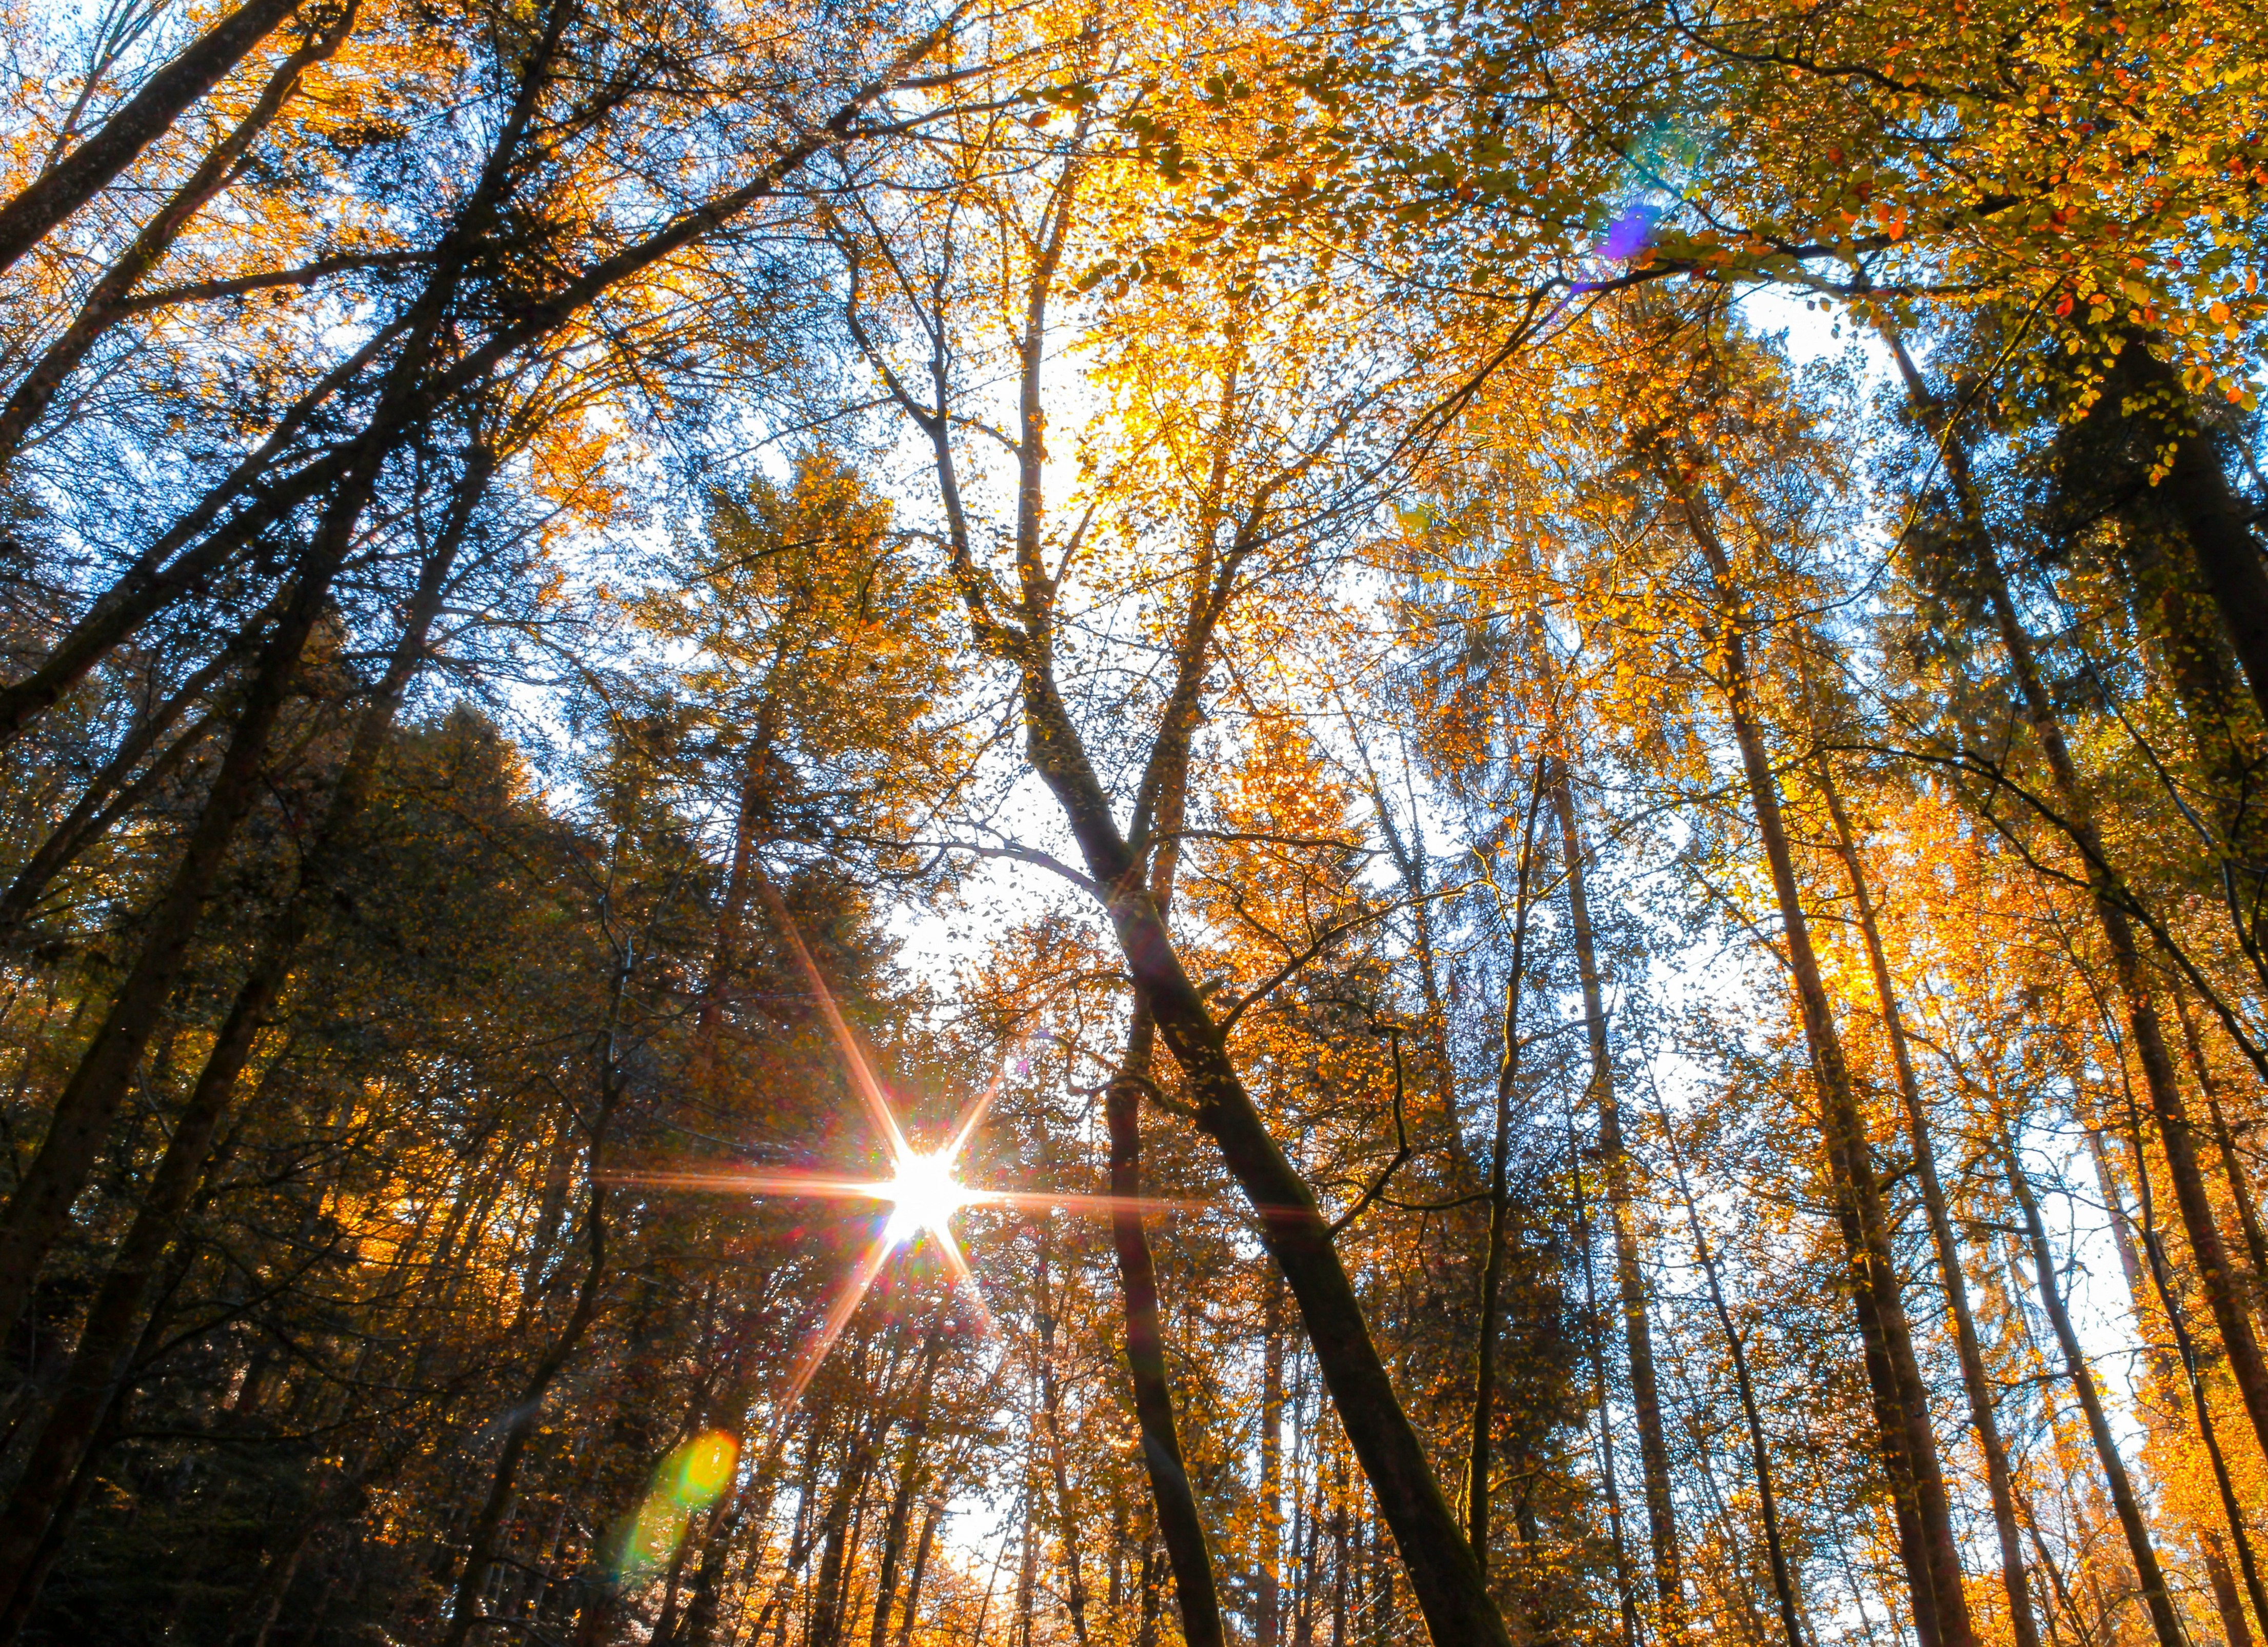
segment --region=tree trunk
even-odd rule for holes
[[[2247,1525],[2217,1436],[2197,1349],[2169,1277],[2169,1267],[2155,1221],[2154,1201],[2144,1152],[2139,1116],[2128,1098],[2129,1141],[2133,1155],[2142,1220],[2142,1241],[2155,1295],[2175,1340],[2176,1361],[2186,1384],[2198,1429],[2219,1494],[2225,1520],[2236,1548],[2240,1569],[2257,1615],[2268,1620],[2268,1586],[2264,1586]],[[2161,1354],[2154,1357],[2159,1376],[2170,1384],[2174,1369]],[[2097,1170],[2108,1180],[2098,1138],[2095,1146]],[[2123,1217],[2123,1209],[2114,1201],[2113,1206]]]
[[[86,141],[0,208],[0,272],[5,271],[119,175],[192,105],[203,97],[298,7],[301,0],[247,0],[162,67]]]
[[[268,739],[288,698],[306,641],[325,606],[332,577],[342,560],[375,485],[375,472],[366,472],[335,501],[300,562],[295,594],[260,653],[227,747],[172,881],[149,918],[149,937],[75,1072],[57,1099],[43,1141],[0,1220],[0,1339],[11,1334],[30,1298],[40,1271],[84,1186],[166,1000],[180,975],[207,896],[232,849],[237,831],[257,801]]]
[[[938,1526],[944,1514],[943,1502],[933,1499],[925,1508],[922,1527],[909,1574],[900,1626],[895,1639],[895,1647],[909,1647],[917,1621],[922,1588]]]
[[[30,1564],[130,1363],[161,1263],[202,1177],[213,1139],[232,1104],[242,1071],[269,1018],[313,917],[328,902],[347,843],[365,805],[403,695],[423,659],[425,645],[460,547],[493,469],[493,455],[477,450],[468,461],[447,518],[426,561],[387,670],[357,724],[329,807],[304,861],[300,884],[262,940],[152,1178],[142,1206],[95,1294],[58,1393],[0,1519],[0,1597],[29,1582]]]
[[[1885,333],[1911,401],[1940,437],[1966,529],[1971,536],[1977,576],[2007,653],[2024,713],[2048,765],[2068,835],[2079,851],[2128,1021],[2130,1035],[2160,1127],[2178,1207],[2228,1361],[2258,1441],[2268,1451],[2268,1369],[2242,1302],[2198,1162],[2191,1129],[2162,1026],[2124,900],[2129,896],[2104,853],[2099,830],[2036,661],[2031,641],[2014,607],[1968,466],[1966,450],[1894,333]],[[2257,618],[2268,627],[2268,601],[2264,601]],[[2268,683],[2268,676],[2253,676],[2256,693]]]
[[[905,1448],[885,1526],[870,1638],[870,1647],[887,1647],[890,1617],[895,1597],[898,1568],[902,1560],[916,1495],[922,1476],[935,1372],[946,1336],[943,1320],[930,1329],[925,1343],[914,1409],[909,1420]]]
[[[206,156],[91,289],[70,323],[18,382],[0,414],[0,468],[10,463],[68,375],[107,330],[129,312],[128,298],[140,280],[161,261],[188,221],[233,179],[253,143],[282,109],[308,68],[336,53],[351,27],[358,0],[346,0],[338,11],[276,68],[252,108]]]
[[[1969,1298],[1960,1248],[1939,1176],[1927,1117],[1871,893],[1851,826],[1824,756],[1814,766],[1819,787],[1836,834],[1837,849],[1852,890],[1854,907],[1908,1122],[1914,1167],[1944,1286],[1971,1422],[1984,1459],[2014,1647],[2039,1647],[2007,1458]]]
[[[487,1496],[475,1516],[441,1647],[463,1647],[479,1617],[479,1594],[496,1555],[496,1537],[516,1492],[518,1470],[526,1445],[538,1427],[549,1393],[597,1313],[607,1256],[606,1217],[608,1186],[600,1166],[606,1136],[622,1092],[622,1077],[617,1039],[634,952],[626,947],[616,967],[609,1021],[604,1040],[600,1101],[592,1130],[587,1170],[587,1266],[568,1320],[524,1383],[506,1416],[503,1440]]]
[[[1042,1410],[1048,1431],[1048,1462],[1055,1493],[1055,1503],[1065,1572],[1065,1599],[1078,1647],[1088,1647],[1086,1599],[1077,1507],[1069,1484],[1061,1418],[1060,1384],[1054,1364],[1055,1314],[1049,1288],[1049,1261],[1051,1224],[1042,1223],[1037,1276],[1039,1378]]]
[[[1110,1146],[1113,1247],[1120,1278],[1128,1369],[1159,1533],[1174,1579],[1186,1647],[1224,1647],[1226,1637],[1211,1557],[1196,1493],[1186,1469],[1166,1359],[1155,1267],[1141,1211],[1141,1102],[1152,1077],[1156,1035],[1154,1018],[1138,989],[1134,995],[1123,1056],[1103,1097]],[[1149,871],[1152,896],[1161,921],[1169,915],[1186,803],[1186,748],[1168,749],[1157,805],[1159,825]],[[1186,744],[1186,727],[1177,721],[1160,734]]]
[[[2005,1134],[1999,1142],[2012,1192],[2022,1215],[2033,1254],[2037,1290],[2063,1355],[2135,1566],[2160,1647],[2186,1647],[2137,1498],[2117,1449],[2092,1374],[2067,1313],[2056,1276],[2056,1261],[2043,1218],[2012,1142]]]
[[[2170,990],[2194,1078],[2205,1100],[2222,1170],[2237,1211],[2250,1266],[2249,1280],[2255,1318],[2268,1309],[2268,1232],[2264,1232],[2257,1204],[2231,1129],[2220,1107],[2218,1085],[2205,1055],[2203,1046],[2184,995],[2177,986]]]
[[[1746,621],[1725,549],[1692,490],[1673,481],[1673,490],[1718,586],[1727,701],[1782,917],[1783,937],[1822,1107],[1822,1128],[1852,1267],[1852,1289],[1862,1334],[1867,1339],[1887,1466],[1916,1540],[1906,1555],[1916,1628],[1923,1647],[1975,1647],[1945,1483],[1901,1296],[1885,1208],[1868,1142],[1800,899],[1783,818],[1778,788],[1754,706],[1746,650]]]
[[[2246,521],[2246,511],[2229,480],[2218,442],[2198,421],[2195,402],[2171,366],[2139,338],[2130,338],[2107,378],[2102,398],[2089,414],[2124,419],[2137,415],[2127,405],[2128,397],[2161,402],[2141,415],[2149,445],[2171,445],[2173,460],[2162,482],[2168,501],[2191,543],[2200,576],[2220,612],[2223,629],[2245,674],[2264,719],[2268,721],[2268,562]]]
[[[1674,1636],[1682,1628],[1682,1585],[1668,1460],[1652,1346],[1646,1283],[1641,1264],[1631,1190],[1631,1159],[1623,1136],[1594,933],[1587,898],[1585,848],[1565,762],[1560,761],[1551,796],[1559,827],[1589,1054],[1591,1094],[1599,1119],[1599,1140],[1616,1259],[1616,1272],[1648,1518],[1657,1593],[1666,1629]]]
[[[1509,975],[1504,986],[1503,1050],[1496,1085],[1495,1112],[1488,1190],[1490,1210],[1479,1295],[1473,1414],[1468,1457],[1468,1534],[1476,1561],[1485,1576],[1490,1556],[1490,1496],[1496,1371],[1497,1320],[1509,1239],[1508,1173],[1512,1117],[1523,1044],[1520,1029],[1536,820],[1544,796],[1545,761],[1539,755],[1531,783],[1517,860]]]
[[[1255,1638],[1259,1647],[1278,1647],[1281,1635],[1281,1518],[1282,1482],[1281,1443],[1285,1401],[1284,1342],[1281,1320],[1282,1284],[1278,1278],[1267,1293],[1263,1333],[1263,1379],[1260,1408],[1258,1507],[1258,1550],[1254,1593],[1256,1612]]]
[[[1807,1647],[1792,1574],[1781,1527],[1769,1452],[1746,1353],[1745,1341],[1732,1317],[1722,1288],[1719,1268],[1697,1213],[1697,1209],[1666,1113],[1658,1116],[1681,1196],[1691,1239],[1704,1274],[1712,1306],[1726,1340],[1750,1449],[1770,1570],[1786,1647]]]

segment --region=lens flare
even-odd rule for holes
[[[647,1577],[666,1562],[682,1538],[690,1518],[715,1504],[731,1486],[739,1458],[739,1444],[733,1436],[719,1430],[699,1435],[674,1450],[662,1461],[637,1517],[625,1532],[618,1565],[620,1576],[627,1581]]]

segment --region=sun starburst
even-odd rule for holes
[[[774,1440],[894,1252],[925,1243],[944,1263],[955,1295],[983,1335],[990,1335],[992,1320],[968,1261],[950,1225],[956,1212],[976,1207],[1100,1216],[1173,1209],[1186,1203],[1052,1191],[986,1189],[962,1183],[956,1173],[960,1158],[993,1102],[1007,1070],[1005,1062],[962,1108],[944,1143],[927,1152],[914,1148],[775,888],[759,870],[756,881],[838,1048],[850,1081],[888,1154],[890,1178],[860,1179],[814,1171],[750,1167],[646,1171],[618,1174],[621,1180],[662,1187],[830,1201],[864,1201],[890,1209],[879,1231],[869,1239],[804,1344],[773,1411]]]

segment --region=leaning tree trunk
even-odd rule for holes
[[[1960,1248],[1938,1171],[1928,1121],[1873,900],[1852,828],[1826,760],[1822,756],[1814,768],[1853,896],[1853,908],[1866,952],[1907,1119],[1915,1173],[1939,1262],[1971,1421],[1984,1460],[2015,1647],[2039,1647],[2006,1451],[1998,1426],[1991,1382],[1984,1365],[1967,1289]]]
[[[1775,776],[1755,704],[1747,651],[1747,618],[1734,585],[1729,557],[1694,491],[1673,480],[1673,493],[1715,582],[1720,609],[1717,642],[1721,648],[1727,702],[1782,919],[1783,938],[1822,1107],[1822,1129],[1852,1268],[1852,1289],[1874,1382],[1886,1464],[1911,1521],[1901,1526],[1917,1632],[1925,1647],[1975,1647],[1945,1482],[1899,1287],[1886,1206],[1872,1161],[1871,1149],[1800,895]]]
[[[246,0],[153,74],[96,132],[0,209],[0,273],[11,267],[122,173],[190,107],[208,92],[299,6],[301,0]]]
[[[2056,1259],[2036,1201],[2012,1142],[2004,1135],[1999,1141],[2012,1193],[2022,1215],[2034,1260],[2038,1293],[2068,1368],[2073,1391],[2087,1422],[2116,1511],[2130,1550],[2160,1647],[2186,1647],[2138,1500],[2118,1451],[2088,1362],[2069,1317],[2057,1278]]]
[[[1156,1030],[1148,1004],[1136,992],[1123,1058],[1103,1096],[1110,1147],[1111,1232],[1119,1276],[1130,1382],[1160,1540],[1174,1578],[1186,1647],[1224,1647],[1226,1635],[1208,1540],[1180,1439],[1166,1357],[1155,1265],[1141,1212],[1141,1103],[1153,1077]],[[1162,922],[1169,915],[1186,805],[1187,771],[1185,717],[1174,717],[1161,736],[1179,738],[1182,748],[1166,750],[1157,809],[1159,820],[1149,873],[1152,896]]]

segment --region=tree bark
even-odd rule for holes
[[[212,1142],[234,1099],[239,1078],[260,1031],[265,1027],[313,917],[328,899],[350,836],[367,803],[378,765],[404,695],[419,666],[458,552],[495,466],[492,455],[477,449],[469,460],[446,519],[423,568],[389,665],[358,724],[319,834],[304,864],[299,885],[261,944],[124,1240],[96,1292],[59,1392],[0,1519],[0,1597],[27,1584],[34,1555],[128,1370],[161,1264],[203,1172]]]
[[[129,312],[127,300],[136,284],[160,261],[190,219],[232,180],[252,143],[280,112],[308,68],[335,54],[351,28],[358,0],[346,0],[338,13],[279,63],[251,109],[210,151],[89,291],[71,322],[19,381],[0,413],[0,468],[14,457],[69,374],[106,332]]]
[[[1914,1167],[1945,1290],[1970,1415],[1984,1462],[2014,1647],[2039,1647],[2007,1457],[1969,1298],[1961,1252],[1937,1168],[1928,1121],[1872,896],[1852,828],[1824,755],[1814,766],[1819,789],[1836,834],[1837,851],[1845,867],[1908,1123]]]
[[[1616,1259],[1616,1281],[1646,1504],[1657,1594],[1666,1629],[1675,1635],[1682,1627],[1682,1584],[1669,1467],[1652,1343],[1646,1283],[1641,1264],[1631,1188],[1631,1162],[1621,1125],[1599,961],[1587,888],[1587,857],[1565,759],[1558,761],[1551,798],[1558,822],[1588,1048],[1592,1099],[1599,1117],[1599,1140]]]
[[[2137,1572],[2160,1647],[2186,1647],[2138,1501],[2117,1449],[2092,1374],[2068,1315],[2056,1276],[2056,1261],[2039,1209],[2012,1141],[2004,1136],[2000,1143],[2011,1189],[2023,1217],[2034,1259],[2037,1290],[2065,1359]]]
[[[0,208],[0,272],[4,272],[120,174],[192,105],[203,97],[298,6],[301,0],[247,0],[162,67],[86,141]]]
[[[1887,1467],[1911,1524],[1902,1526],[1916,1628],[1924,1647],[1975,1647],[1945,1483],[1900,1291],[1885,1207],[1867,1137],[1801,902],[1774,774],[1756,714],[1746,649],[1747,623],[1726,551],[1692,489],[1671,476],[1672,490],[1716,583],[1727,702],[1782,918],[1783,937],[1822,1106],[1822,1128],[1852,1268],[1851,1289],[1868,1354]]]
[[[1485,1576],[1490,1556],[1490,1496],[1496,1371],[1497,1320],[1509,1243],[1508,1169],[1513,1110],[1523,1047],[1521,1028],[1535,827],[1545,790],[1546,761],[1539,755],[1531,781],[1516,867],[1509,975],[1504,986],[1503,1048],[1496,1085],[1495,1115],[1488,1187],[1490,1210],[1478,1302],[1474,1402],[1468,1459],[1468,1533],[1476,1559]]]

